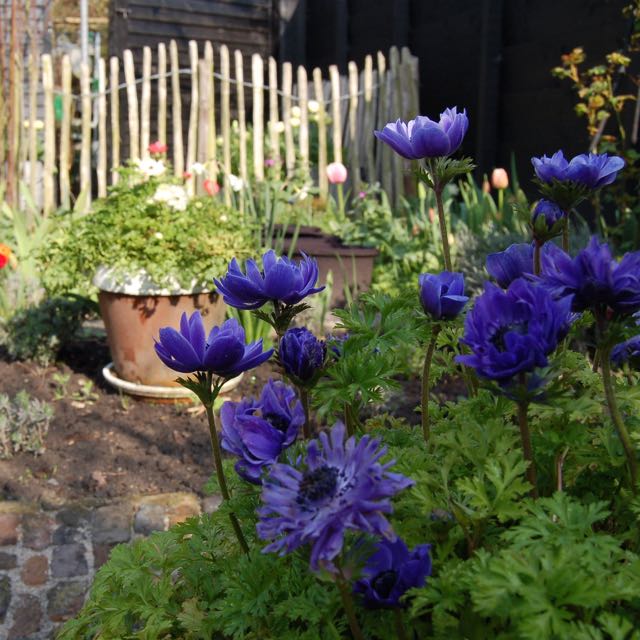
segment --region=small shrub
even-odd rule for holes
[[[27,307],[18,311],[0,326],[0,343],[12,360],[33,360],[45,367],[55,361],[62,347],[72,339],[79,329],[83,319],[94,309],[95,303],[83,298],[68,298],[54,297],[43,301],[37,305]]]
[[[12,398],[5,394],[0,394],[0,458],[5,459],[20,451],[28,451],[36,454],[44,452],[44,440],[54,413],[53,408],[46,402],[30,397],[26,391],[20,391]]]

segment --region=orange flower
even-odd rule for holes
[[[12,250],[7,246],[3,244],[0,244],[0,269],[4,268],[9,262],[12,255]]]

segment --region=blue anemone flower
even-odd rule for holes
[[[573,310],[579,312],[587,309],[610,308],[619,316],[630,315],[640,310],[640,251],[625,254],[619,264],[613,257],[607,244],[599,242],[594,235],[588,245],[573,258],[559,248],[553,252],[542,255],[542,271],[541,284],[557,296],[573,295]]]
[[[459,148],[468,128],[469,122],[465,110],[461,113],[457,113],[457,107],[447,109],[441,113],[439,122],[434,121],[425,116],[418,116],[406,123],[399,119],[394,123],[387,123],[382,131],[374,131],[375,136],[390,146],[398,154],[408,159],[418,159],[450,156]]]
[[[425,586],[426,578],[431,575],[432,566],[430,552],[431,545],[427,544],[418,545],[410,552],[403,540],[398,537],[394,542],[384,539],[378,542],[375,552],[370,556],[362,572],[361,578],[356,581],[353,588],[354,593],[361,594],[363,598],[363,604],[369,609],[401,607],[400,598],[410,589]]]
[[[208,336],[205,336],[204,324],[199,311],[195,311],[189,319],[184,312],[181,317],[180,332],[171,327],[160,328],[159,339],[155,344],[155,350],[158,356],[166,366],[181,373],[208,372],[223,378],[233,378],[242,372],[258,366],[270,358],[274,351],[273,349],[263,352],[262,339],[245,345],[245,331],[236,319],[229,319],[220,326],[213,327]]]
[[[561,150],[554,154],[550,158],[544,155],[540,158],[533,157],[532,162],[537,176],[543,183],[550,183],[555,180],[561,182],[572,182],[591,190],[595,190],[610,184],[616,179],[618,173],[624,166],[624,160],[617,156],[609,156],[605,154],[581,154],[568,161]]]
[[[298,384],[303,385],[312,384],[316,379],[324,363],[326,352],[326,344],[322,341],[317,339],[312,332],[305,328],[293,328],[287,330],[281,339],[279,353],[279,357],[285,372],[289,376]]]
[[[254,260],[250,259],[246,261],[246,274],[242,272],[237,261],[234,257],[229,265],[227,274],[219,280],[213,279],[216,285],[226,303],[233,307],[246,310],[257,309],[270,301],[291,305],[296,304],[309,295],[322,291],[325,287],[315,287],[319,273],[316,261],[303,254],[302,260],[297,264],[285,256],[278,258],[273,250],[269,250],[262,257],[263,270],[261,271]]]
[[[262,507],[258,509],[257,533],[261,539],[271,541],[262,551],[286,554],[306,544],[311,544],[310,566],[314,570],[321,568],[331,571],[336,569],[333,562],[342,550],[345,532],[353,530],[391,539],[396,537],[386,516],[392,512],[391,498],[400,491],[413,485],[413,481],[403,475],[389,472],[394,462],[381,463],[380,459],[386,454],[386,447],[380,447],[380,441],[364,435],[358,442],[353,436],[345,442],[345,426],[337,422],[329,434],[322,432],[318,439],[308,444],[306,460],[296,467],[278,463],[272,466],[270,473],[263,482]]]
[[[438,274],[423,273],[419,276],[420,294],[420,301],[424,311],[435,320],[447,320],[455,318],[463,309],[469,299],[464,293],[464,278],[462,273],[444,271]]]
[[[294,390],[283,382],[269,380],[263,389],[259,399],[246,399],[239,402],[228,401],[223,404],[220,411],[222,431],[221,445],[225,450],[239,458],[235,465],[236,472],[244,479],[255,484],[260,484],[263,470],[275,463],[282,452],[294,442],[305,419],[302,405]]]
[[[457,356],[455,360],[475,369],[480,376],[506,384],[519,373],[533,372],[536,368],[548,366],[548,355],[555,350],[560,340],[566,336],[571,323],[571,295],[556,300],[546,289],[520,277],[511,284],[506,292],[489,282],[485,283],[485,290],[465,318],[465,335],[460,341],[470,347],[472,354]]]
[[[612,349],[610,358],[612,363],[617,367],[621,367],[625,362],[629,362],[632,367],[637,368],[640,366],[640,335],[636,335],[628,340],[617,345]]]

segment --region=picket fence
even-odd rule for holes
[[[323,196],[328,190],[325,166],[332,161],[345,163],[350,171],[350,187],[356,192],[362,183],[378,181],[396,202],[405,190],[405,162],[373,137],[373,130],[396,118],[414,117],[418,112],[418,61],[406,48],[366,57],[361,70],[354,61],[348,63],[348,75],[341,76],[336,65],[329,66],[327,79],[317,67],[309,74],[305,67],[284,63],[279,70],[276,60],[253,54],[250,61],[251,81],[245,80],[243,54],[236,49],[232,58],[227,45],[219,46],[214,57],[214,46],[207,41],[201,52],[196,41],[189,42],[189,65],[182,67],[175,40],[168,45],[158,44],[154,68],[152,48],[144,47],[141,70],[135,68],[132,51],[125,50],[121,58],[97,59],[93,73],[87,64],[80,67],[79,93],[73,94],[70,57],[63,55],[56,70],[51,55],[31,56],[25,70],[30,74],[27,97],[18,88],[10,100],[23,118],[13,118],[18,130],[6,132],[19,140],[13,147],[26,184],[36,191],[39,135],[43,146],[41,202],[45,216],[60,206],[70,207],[81,193],[83,206],[89,208],[91,195],[106,196],[108,184],[118,182],[118,167],[128,160],[149,158],[148,146],[154,139],[167,144],[176,176],[183,176],[197,162],[205,164],[207,177],[223,186],[223,198],[230,200],[229,176],[232,172],[232,135],[240,149],[235,170],[246,184],[265,180],[265,162],[283,178],[297,172],[314,180]],[[184,82],[189,82],[190,95],[188,120],[182,118]],[[38,131],[36,106],[41,91],[44,97],[43,128]],[[194,174],[185,183],[192,193],[197,187]],[[314,145],[309,144],[313,125]]]

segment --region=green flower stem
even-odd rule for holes
[[[397,640],[408,640],[408,635],[403,621],[402,612],[399,607],[394,607],[394,618]]]
[[[564,218],[564,223],[562,227],[562,247],[565,252],[569,252],[569,211]]]
[[[528,422],[528,408],[529,404],[528,400],[521,399],[517,402],[518,412],[518,420],[524,458],[528,463],[527,472],[527,478],[532,486],[531,495],[534,499],[539,497],[537,485],[537,477],[536,468],[533,456],[533,450],[531,442],[530,432]],[[520,374],[521,385],[524,386],[526,383],[525,374]]]
[[[356,422],[354,419],[352,407],[347,403],[345,403],[344,408],[344,422],[348,437],[354,436],[356,431]]]
[[[451,259],[446,221],[442,196],[442,187],[436,186],[434,189],[436,200],[442,243],[443,253],[445,265],[445,269],[450,272],[453,271]]]
[[[503,221],[504,215],[503,209],[504,207],[504,189],[498,189],[498,203],[499,219]]]
[[[638,469],[636,453],[618,406],[611,378],[610,358],[611,348],[600,350],[600,367],[602,376],[604,391],[610,414],[623,446],[627,460],[631,479],[632,491],[635,495],[637,492],[638,476]]]
[[[205,405],[215,465],[215,469],[222,496],[225,501],[230,500],[230,495],[226,481],[223,468],[221,450],[216,428],[215,418],[213,408],[213,399],[210,403],[206,403]],[[234,513],[230,513],[230,518],[233,528],[240,546],[245,553],[249,554],[249,548],[237,518]],[[214,399],[217,393],[213,393]]]
[[[341,574],[336,581],[341,597],[346,617],[348,621],[354,640],[365,640],[365,637],[356,618],[355,608],[349,585],[349,584]]]
[[[536,240],[534,246],[534,275],[540,275],[541,271],[541,251],[543,244]]]
[[[339,213],[342,218],[345,214],[345,206],[344,199],[343,184],[340,183],[336,185],[337,190],[338,204]]]
[[[430,421],[429,410],[430,374],[431,363],[435,349],[437,337],[441,328],[439,324],[434,324],[432,330],[431,338],[428,346],[423,365],[421,391],[422,415],[421,414],[423,435],[425,442],[428,446],[430,437]]]
[[[298,388],[304,412],[305,420],[303,427],[303,431],[305,439],[310,440],[312,433],[311,429],[310,412],[310,401],[308,388],[300,387]]]

